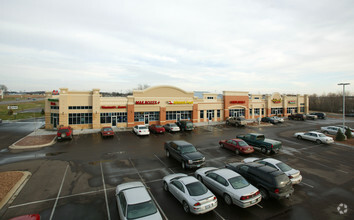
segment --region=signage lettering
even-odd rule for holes
[[[273,103],[281,103],[281,99],[275,99],[275,98],[271,100]]]
[[[244,101],[230,101],[231,104],[244,104],[246,102]]]
[[[288,104],[296,104],[296,101],[288,101]]]
[[[18,106],[8,106],[7,109],[17,110],[18,108]]]
[[[119,109],[126,108],[126,106],[101,106],[102,109]]]
[[[169,101],[166,103],[171,104],[193,104],[193,101]]]
[[[141,105],[148,104],[158,104],[161,102],[159,101],[136,101],[135,104],[143,104]]]
[[[52,93],[52,95],[59,95],[59,91],[57,90],[53,90]]]

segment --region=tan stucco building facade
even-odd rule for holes
[[[133,95],[125,97],[102,97],[98,88],[91,91],[70,91],[66,88],[62,88],[58,91],[46,92],[45,123],[46,130],[55,128],[59,125],[70,126],[75,129],[97,129],[106,126],[131,127],[141,124],[160,124],[162,125],[180,120],[189,120],[195,123],[213,121],[224,121],[227,117],[234,116],[245,116],[246,119],[253,119],[266,116],[278,115],[285,116],[292,113],[308,113],[309,105],[308,95],[282,95],[278,93],[274,93],[270,95],[252,95],[247,92],[233,91],[224,91],[222,95],[215,93],[203,93],[199,97],[195,96],[194,92],[188,92],[176,87],[170,86],[157,86],[142,90],[133,91]]]

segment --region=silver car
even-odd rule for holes
[[[259,190],[248,182],[248,181],[239,174],[229,169],[224,168],[220,169],[213,167],[207,167],[196,170],[195,175],[198,179],[202,182],[210,189],[214,192],[220,195],[224,198],[225,203],[229,205],[234,204],[242,208],[246,208],[255,205],[260,202],[262,198]]]
[[[142,182],[130,182],[121,184],[116,187],[116,197],[119,214],[121,220],[133,219],[156,220],[162,220],[161,215]]]
[[[289,178],[291,180],[292,184],[298,184],[302,181],[302,177],[299,170],[294,169],[286,164],[278,160],[271,158],[267,158],[263,159],[252,157],[250,157],[243,160],[244,163],[256,162],[259,163],[275,168],[285,173]]]
[[[281,118],[277,116],[272,116],[274,117],[270,117],[273,118],[275,121],[276,119],[279,123],[283,123],[284,122],[284,118]]]
[[[187,176],[186,174],[179,173],[175,174],[168,175],[163,178],[164,190],[170,192],[183,206],[183,208],[186,213],[201,214],[211,211],[217,207],[217,199],[215,195],[199,181],[195,177],[191,176]]]
[[[165,125],[164,126],[165,130],[168,132],[175,132],[180,131],[180,129],[177,125],[176,123],[169,123]]]
[[[336,135],[339,129],[341,130],[343,134],[345,133],[345,129],[335,126],[329,126],[325,127],[321,127],[321,132],[325,134],[329,134]]]
[[[327,144],[334,143],[334,141],[332,137],[329,137],[319,132],[311,131],[309,132],[298,132],[294,134],[294,137],[298,138],[299,140],[303,139],[305,140],[309,140],[315,142],[319,144],[323,143]]]

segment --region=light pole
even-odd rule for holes
[[[337,85],[342,85],[343,87],[343,129],[345,129],[345,87],[346,85],[350,85],[350,83],[340,83]]]

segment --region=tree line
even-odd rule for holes
[[[337,93],[330,93],[319,96],[315,94],[309,96],[309,106],[310,110],[315,111],[319,111],[337,113],[342,113],[343,111],[343,94],[339,92]],[[354,96],[348,93],[346,93],[345,102],[345,113],[347,114],[354,113]]]

